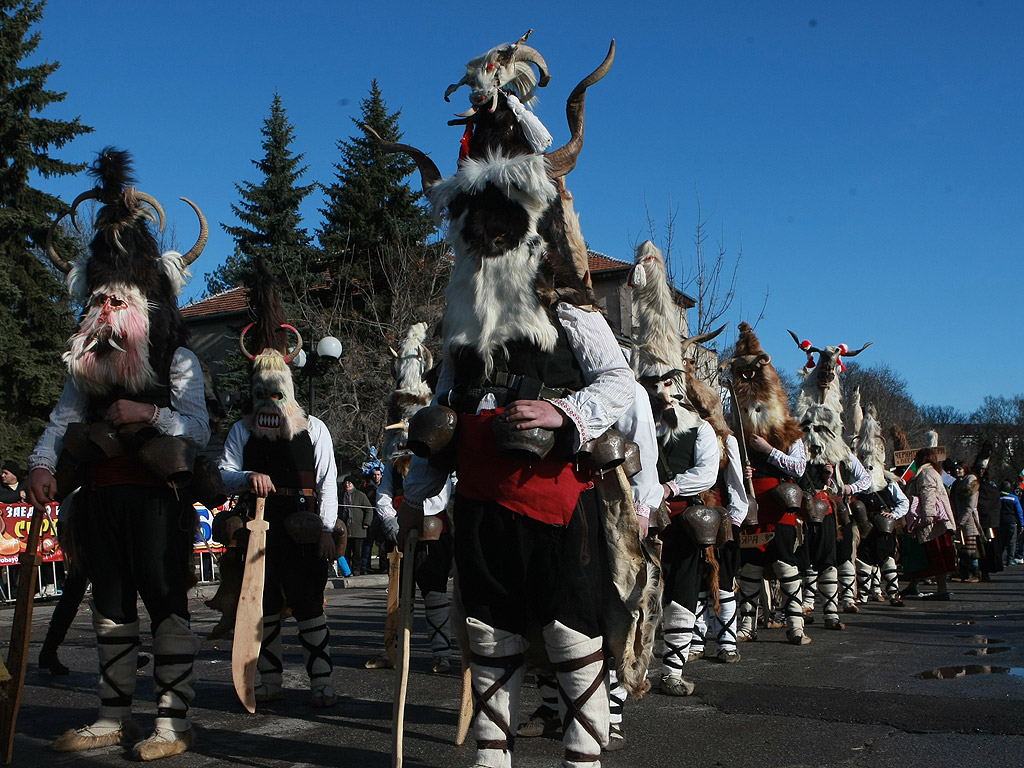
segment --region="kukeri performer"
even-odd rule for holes
[[[100,668],[98,719],[91,725],[66,732],[51,745],[57,751],[78,751],[135,742],[131,752],[137,760],[152,760],[186,751],[194,740],[187,713],[193,697],[193,661],[200,644],[190,628],[187,592],[190,582],[195,514],[189,489],[179,488],[192,473],[195,451],[204,447],[211,436],[200,363],[188,346],[186,329],[176,301],[189,275],[188,268],[206,245],[207,227],[200,212],[201,232],[198,243],[184,256],[171,251],[161,255],[149,224],[158,217],[161,229],[165,218],[157,201],[133,187],[130,155],[107,147],[90,170],[99,186],[75,199],[71,214],[87,198],[101,202],[89,255],[69,266],[48,242],[49,257],[68,277],[72,298],[85,308],[80,326],[64,356],[70,377],[29,462],[31,503],[44,504],[82,484],[75,503],[77,558],[93,586],[92,601]],[[154,733],[143,741],[131,717],[140,629],[136,595],[141,597],[152,623],[157,714]]]
[[[634,401],[613,427],[636,446],[636,455],[627,460],[630,491],[641,537],[646,537],[650,529],[650,519],[662,505],[664,496],[657,469],[658,445],[655,422],[646,390],[638,382],[634,382]],[[538,670],[536,674],[541,703],[519,727],[516,734],[521,737],[554,736],[561,728],[558,706],[557,678],[549,670]],[[615,751],[625,746],[626,740],[622,724],[627,693],[625,686],[619,681],[614,664],[608,664],[607,681],[609,693],[609,739],[605,751]],[[647,617],[647,621],[656,621],[654,617]]]
[[[312,707],[332,707],[337,701],[331,682],[333,667],[330,649],[330,634],[324,610],[324,594],[329,564],[337,549],[332,535],[338,515],[337,474],[332,438],[324,422],[305,413],[296,401],[290,364],[301,348],[298,332],[286,323],[273,276],[259,258],[249,292],[250,311],[257,319],[242,331],[241,347],[251,362],[252,410],[230,428],[219,467],[227,492],[246,494],[235,508],[244,513],[256,497],[266,498],[265,517],[270,526],[267,532],[263,608],[262,642],[257,663],[259,681],[254,690],[257,703],[282,699],[282,609],[287,605],[296,620],[310,686]]]
[[[905,517],[909,508],[909,501],[893,475],[885,471],[885,448],[875,406],[868,405],[857,444],[857,454],[872,478],[869,490],[856,494],[855,499],[865,506],[869,530],[863,534],[857,550],[857,565],[859,589],[862,599],[866,600],[871,591],[872,568],[879,568],[882,585],[891,605],[901,608],[904,604],[899,592],[897,569],[895,559],[897,545],[895,532],[897,521]]]
[[[735,583],[741,569],[740,531],[748,512],[748,499],[743,476],[744,469],[737,440],[729,428],[725,419],[721,398],[711,387],[696,376],[693,360],[687,362],[687,394],[701,416],[711,424],[718,436],[721,455],[716,483],[708,493],[714,496],[708,503],[727,509],[730,534],[725,542],[714,548],[714,559],[718,566],[716,570],[705,566],[705,588],[699,593],[695,628],[690,650],[690,658],[701,658],[705,656],[709,631],[713,633],[717,648],[716,659],[723,663],[734,663],[740,660],[737,644],[737,607]]]
[[[404,481],[413,453],[408,449],[409,425],[414,416],[431,401],[433,393],[425,377],[433,365],[433,357],[426,346],[427,324],[419,321],[409,327],[393,361],[395,387],[388,399],[388,421],[384,450],[385,466],[377,492],[376,509],[381,518],[385,538],[392,543],[396,543],[399,527],[397,514],[404,492]],[[450,477],[439,494],[424,501],[425,525],[417,545],[414,559],[415,579],[423,600],[432,656],[432,671],[442,674],[451,670],[452,638],[450,620],[451,607],[447,589],[453,558],[453,546],[447,510],[454,486],[454,478]],[[383,668],[392,666],[389,656],[379,656],[366,662],[367,668]],[[421,440],[425,435],[415,435]]]
[[[688,662],[705,562],[705,544],[698,541],[683,514],[689,506],[704,505],[700,495],[714,485],[718,476],[720,452],[718,438],[712,426],[702,418],[686,396],[682,338],[678,322],[679,310],[672,302],[665,274],[664,258],[652,242],[648,241],[637,248],[636,262],[630,279],[638,312],[638,337],[634,366],[638,378],[648,393],[655,420],[659,445],[658,470],[671,523],[659,533],[663,543],[662,551],[664,628],[663,672],[660,682],[660,691],[677,696],[691,695],[694,684],[682,675],[683,666]]]
[[[775,369],[749,324],[741,322],[734,357],[721,364],[730,370],[735,398],[731,408],[748,442],[750,467],[745,468],[745,475],[751,478],[758,507],[757,525],[745,527],[741,533],[749,538],[749,546],[741,547],[739,643],[756,640],[757,605],[766,568],[772,568],[779,581],[786,624],[786,636],[790,643],[804,646],[812,641],[804,631],[804,620],[801,608],[801,580],[797,565],[798,523],[796,513],[802,500],[802,492],[795,482],[804,475],[806,457],[800,425],[789,412],[787,396]]]
[[[791,336],[807,357],[803,381],[794,413],[804,432],[808,457],[804,480],[804,488],[814,495],[814,502],[804,512],[806,538],[803,546],[806,566],[816,575],[816,588],[822,599],[825,629],[842,631],[846,625],[839,619],[840,596],[840,567],[844,586],[843,606],[855,613],[854,527],[848,504],[849,497],[870,487],[870,475],[843,440],[842,406],[838,375],[845,371],[842,356],[850,357],[860,354],[871,342],[856,350],[849,350],[845,344],[818,349],[806,340],[802,341],[790,330]]]
[[[458,424],[452,445],[458,479],[454,506],[455,554],[473,659],[471,667],[476,711],[472,727],[477,743],[476,765],[500,768],[511,765],[528,633],[539,629],[563,699],[564,766],[596,766],[608,733],[608,701],[604,683],[605,660],[597,597],[585,571],[585,552],[596,552],[598,531],[584,523],[597,502],[588,471],[579,468],[572,455],[615,423],[633,399],[633,377],[603,316],[593,305],[593,295],[576,271],[574,248],[565,234],[570,224],[559,193],[560,179],[573,167],[582,143],[584,93],[610,69],[612,55],[572,93],[567,109],[574,136],[566,146],[544,156],[551,137],[528,108],[537,81],[530,64],[537,64],[547,84],[546,64],[522,39],[471,61],[461,84],[470,85],[472,107],[459,122],[467,125],[459,172],[445,180],[422,152],[398,145],[417,160],[434,214],[447,213],[455,263],[447,295],[443,359],[436,399],[458,414]],[[423,503],[440,491],[449,474],[417,456],[412,462],[399,515],[401,540],[410,528],[422,529]],[[514,451],[534,458],[509,458]]]
[[[413,564],[415,581],[422,597],[432,657],[432,672],[445,673],[451,671],[452,638],[450,620],[451,607],[447,589],[453,558],[453,544],[447,509],[455,487],[455,478],[450,475],[439,493],[423,501],[424,529],[417,544]],[[399,527],[396,507],[400,507],[404,492],[404,479],[408,472],[412,454],[407,451],[397,453],[386,466],[377,494],[377,511],[381,516],[385,535],[390,542],[397,542]]]

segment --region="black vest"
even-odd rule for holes
[[[242,469],[269,475],[276,488],[301,489],[315,489],[315,466],[313,446],[308,430],[305,430],[291,440],[269,439],[250,435],[243,450]],[[267,499],[267,509],[293,511],[301,505],[298,496],[272,495]],[[314,501],[310,500],[309,511],[318,512]]]
[[[508,341],[495,356],[494,366],[495,372],[522,377],[512,388],[495,383],[496,376],[485,378],[483,361],[475,348],[464,346],[452,349],[454,383],[450,398],[453,407],[464,412],[475,412],[480,399],[489,392],[495,395],[499,407],[518,399],[540,399],[540,387],[558,391],[558,396],[582,389],[586,384],[578,362],[570,346],[566,332],[561,323],[556,321],[557,341],[552,352],[544,352],[531,342],[516,339]]]
[[[659,456],[658,469],[660,482],[664,483],[673,479],[676,475],[684,473],[693,467],[695,463],[695,447],[699,425],[677,436],[673,442],[667,445],[659,442]]]

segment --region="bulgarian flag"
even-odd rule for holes
[[[916,460],[910,464],[901,477],[901,480],[904,484],[914,477],[918,470]],[[1022,472],[1022,482],[1024,482],[1024,472]]]

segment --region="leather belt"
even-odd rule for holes
[[[276,488],[275,493],[276,495],[291,496],[300,496],[313,497],[314,493],[313,489]]]

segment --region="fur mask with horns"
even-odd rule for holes
[[[302,340],[297,330],[286,322],[275,279],[261,258],[257,258],[252,275],[253,279],[249,287],[249,311],[255,319],[242,332],[240,339],[241,349],[251,362],[252,411],[244,416],[244,424],[255,437],[271,440],[290,440],[308,428],[307,415],[296,400],[291,364],[301,350]],[[256,355],[250,352],[245,341],[250,336],[254,348],[260,350]],[[295,336],[289,347],[289,332]]]
[[[757,434],[763,437],[773,446],[785,452],[804,435],[800,426],[790,413],[787,396],[777,371],[772,364],[770,356],[765,352],[751,326],[744,322],[739,325],[739,337],[736,344],[733,357],[721,363],[720,367],[730,369],[736,400],[732,405],[733,411],[739,418],[746,436]]]
[[[562,179],[574,168],[583,140],[585,91],[609,71],[614,55],[614,43],[601,66],[577,85],[568,100],[566,109],[572,135],[567,145],[544,155],[546,130],[523,104],[532,100],[535,78],[530,65],[538,66],[541,86],[547,82],[547,68],[537,51],[524,45],[525,37],[515,44],[496,48],[468,63],[466,76],[446,92],[446,98],[461,84],[471,85],[471,109],[449,123],[465,126],[458,173],[445,179],[425,153],[411,146],[380,141],[382,151],[409,153],[421,172],[423,187],[437,221],[449,218],[448,239],[455,255],[444,323],[444,355],[461,346],[475,350],[488,374],[510,340],[526,340],[544,351],[551,351],[557,341],[553,306],[559,301],[588,306],[594,301],[586,279],[586,249],[575,218],[565,201],[569,198]]]
[[[181,197],[200,217],[199,241],[184,256],[171,250],[161,255],[149,224],[158,221],[161,232],[164,225],[164,210],[154,198],[135,189],[130,154],[124,151],[106,147],[89,170],[98,186],[77,196],[69,213],[77,229],[76,208],[90,198],[103,204],[92,225],[95,233],[86,256],[70,264],[59,255],[53,244],[53,234],[65,213],[51,225],[45,249],[54,265],[68,276],[69,290],[73,300],[84,308],[78,331],[71,337],[64,359],[72,378],[88,394],[105,395],[122,388],[130,393],[140,393],[166,380],[174,350],[187,344],[187,332],[176,301],[191,274],[187,268],[202,252],[208,233],[205,218],[195,204]]]

